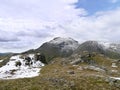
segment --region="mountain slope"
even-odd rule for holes
[[[74,52],[76,53],[80,53],[81,54],[86,51],[86,52],[91,53],[95,52],[96,53],[102,54],[111,58],[120,58],[120,52],[115,48],[120,48],[120,47],[117,46],[117,45],[109,43],[105,43],[96,41],[87,41],[81,44],[80,45],[76,51]]]
[[[65,57],[69,56],[76,50],[79,45],[77,41],[76,41],[71,38],[66,38],[56,37],[58,38],[54,38],[54,39],[50,41],[45,43],[37,49],[34,51],[42,53],[46,56],[46,58],[48,61],[55,57]]]
[[[71,38],[65,38],[57,37],[52,40],[43,44],[38,48],[36,49],[32,49],[22,53],[25,53],[23,54],[36,53],[40,53],[44,55],[45,55],[47,62],[51,61],[53,58],[58,57],[67,57],[73,54],[74,53],[79,54],[83,54],[85,50],[86,51],[90,53],[96,52],[97,53],[102,54],[108,57],[117,59],[120,58],[120,44],[112,43],[105,42],[99,41],[87,41],[83,43],[82,42],[79,46],[79,43],[75,40]]]
[[[88,51],[89,53],[96,52],[102,53],[105,52],[105,51],[102,45],[100,44],[96,41],[87,41],[81,44],[80,45],[77,50],[77,52],[81,51],[79,52],[84,51]]]

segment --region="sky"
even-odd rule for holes
[[[0,0],[0,52],[22,52],[27,50],[32,49],[38,48],[41,44],[54,38],[55,37],[70,37],[81,42],[88,40],[95,40],[111,42],[118,42],[120,41],[119,37],[120,33],[120,0]]]

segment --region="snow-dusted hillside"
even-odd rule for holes
[[[34,56],[33,54],[30,54],[26,56],[31,58],[30,64],[28,65],[26,65],[26,61],[27,62],[24,58],[26,57],[24,55],[24,57],[20,55],[12,56],[9,61],[6,65],[0,68],[0,79],[14,79],[21,78],[34,77],[39,75],[39,72],[42,66],[44,66],[44,64],[39,61],[35,61]],[[21,65],[18,65],[15,63],[20,62]]]
[[[46,57],[46,61],[49,61],[47,63],[53,59],[53,58],[58,57],[67,57],[73,54],[73,52],[77,49],[79,45],[78,41],[75,40],[71,38],[67,38],[57,37],[47,42],[43,43],[40,47],[35,50],[35,52],[39,52],[44,54]]]
[[[112,51],[120,53],[120,44],[107,42],[98,41],[99,44],[103,45],[104,49],[112,50]]]
[[[71,38],[65,38],[57,37],[55,38],[48,43],[52,44],[57,45],[61,47],[61,50],[67,50],[65,51],[69,50],[73,50],[77,49],[78,45],[79,46],[78,42]]]
[[[108,49],[110,47],[111,43],[107,42],[98,41],[98,44],[104,45],[102,46],[106,49]]]

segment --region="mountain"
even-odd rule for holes
[[[102,54],[111,58],[120,58],[120,45],[118,44],[110,43],[106,42],[94,41],[87,41],[79,45],[78,49],[74,52],[79,53],[81,54],[86,51],[86,52],[91,53],[95,52],[96,53]]]
[[[65,57],[69,56],[76,50],[79,45],[78,42],[71,38],[65,38],[57,37],[50,41],[43,44],[43,45],[36,49],[31,49],[20,54],[14,54],[10,56],[10,57],[6,59],[8,60],[1,60],[0,65],[1,63],[0,72],[0,79],[7,79],[5,78],[12,79],[16,78],[33,77],[39,75],[38,72],[39,74],[40,67],[44,65],[43,63],[47,60],[49,63],[49,59],[50,60],[55,57]]]
[[[7,53],[0,53],[0,56],[4,56],[14,54],[10,52]]]
[[[87,41],[85,42],[80,44],[75,40],[71,38],[65,38],[57,37],[52,40],[41,45],[39,48],[35,49],[31,49],[22,53],[18,54],[19,53],[8,56],[6,56],[0,59],[0,90],[49,90],[47,89],[54,90],[58,89],[63,90],[87,90],[92,89],[90,90],[95,90],[99,88],[106,90],[119,90],[120,88],[120,58],[120,45],[115,43],[102,42],[98,41]],[[15,79],[13,80],[8,80],[9,79]],[[118,58],[116,59],[111,59],[113,58]],[[19,78],[23,78],[24,79],[19,79]],[[6,80],[7,78],[7,83],[6,84]]]
[[[30,49],[30,50],[23,52],[22,53],[22,54],[26,54],[35,53],[35,49]]]
[[[108,49],[114,52],[120,53],[120,44],[116,43],[112,43],[104,42],[100,42],[98,43],[102,44]]]
[[[95,52],[104,53],[105,51],[105,50],[102,44],[100,44],[96,41],[87,41],[81,44],[80,45],[77,50],[77,52],[89,51],[88,52],[90,53]]]
[[[44,55],[46,57],[46,61],[48,62],[52,60],[53,58],[58,57],[66,57],[71,56],[73,53],[76,54],[74,53],[79,54],[83,54],[85,50],[86,51],[90,53],[96,52],[97,53],[102,54],[108,57],[113,58],[120,58],[120,44],[106,42],[98,41],[87,41],[83,43],[79,44],[78,41],[75,40],[71,38],[67,38],[57,37],[55,38],[52,40],[51,40],[48,42],[43,43],[40,47],[36,49],[32,49],[24,52],[22,54],[38,53],[40,53]]]
[[[71,38],[65,38],[57,37],[52,40],[43,44],[43,45],[36,49],[35,52],[39,52],[44,54],[46,57],[46,58],[48,61],[55,57],[65,57],[69,56],[78,48],[79,44],[77,41]]]

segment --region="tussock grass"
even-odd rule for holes
[[[120,88],[116,86],[112,85],[108,84],[110,83],[106,81],[104,77],[99,77],[95,75],[100,75],[99,73],[92,71],[86,71],[77,69],[80,65],[76,66],[75,66],[68,64],[63,64],[61,58],[58,58],[54,60],[54,63],[49,64],[43,67],[41,71],[39,72],[41,73],[38,77],[30,78],[19,79],[11,80],[0,80],[0,90],[120,90]],[[68,73],[72,71],[75,73]],[[84,65],[86,64],[81,64],[82,65],[80,66]]]

